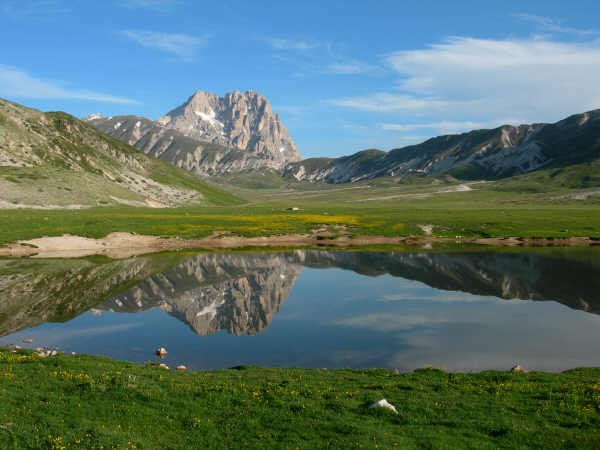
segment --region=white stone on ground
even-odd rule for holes
[[[396,408],[385,399],[378,400],[380,401],[375,402],[369,406],[369,408],[382,407],[390,410],[397,414],[398,414]]]

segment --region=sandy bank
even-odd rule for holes
[[[331,237],[318,234],[303,234],[256,237],[243,237],[232,235],[227,232],[215,232],[209,237],[197,239],[162,238],[157,236],[147,236],[124,232],[116,232],[99,239],[68,235],[53,237],[45,237],[20,241],[0,248],[0,256],[7,257],[65,258],[95,255],[104,255],[111,258],[123,258],[169,250],[194,249],[232,249],[246,247],[319,247],[330,246],[339,247],[381,245],[393,245],[428,246],[434,243],[448,243],[452,242],[502,246],[587,246],[600,244],[600,240],[583,237],[559,238],[462,238],[458,240],[447,238],[425,237],[419,238],[407,237],[362,236],[354,237],[345,236]]]

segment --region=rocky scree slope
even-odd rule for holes
[[[267,169],[282,170],[287,163],[299,161],[301,157],[287,130],[277,114],[273,113],[267,99],[261,95],[252,91],[227,93],[224,97],[202,91],[198,91],[183,104],[156,121],[134,116],[118,116],[106,118],[96,113],[83,119],[102,131],[143,151],[195,174],[203,176]]]
[[[384,176],[399,176],[409,174],[419,174],[424,175],[446,173],[464,179],[497,179],[526,173],[547,168],[568,166],[594,160],[600,158],[600,109],[575,115],[553,124],[540,124],[513,126],[507,125],[494,129],[483,129],[460,134],[435,137],[422,143],[385,152],[378,150],[365,150],[352,155],[338,158],[315,158],[289,164],[285,170],[284,175],[298,180],[323,181],[330,183],[341,183],[352,182]]]
[[[237,203],[239,199],[218,189],[212,187],[184,171],[151,157],[120,141],[107,136],[91,126],[65,113],[59,112],[44,113],[4,100],[0,99],[0,199],[0,208],[79,208],[99,205],[122,204],[134,206],[166,207],[192,203],[201,204],[218,204]]]

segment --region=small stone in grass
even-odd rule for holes
[[[186,366],[184,365],[180,365],[176,367],[176,370],[180,371],[184,371],[187,370]]]
[[[369,408],[373,408],[378,407],[385,408],[390,410],[397,414],[398,414],[396,408],[385,399],[382,399],[378,401],[373,403],[369,406]]]

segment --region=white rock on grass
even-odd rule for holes
[[[187,370],[186,366],[184,365],[180,365],[176,367],[176,370],[180,371],[184,371]]]
[[[385,399],[382,399],[376,402],[375,402],[368,407],[371,408],[379,407],[388,409],[392,411],[396,414],[398,414],[396,408]]]

